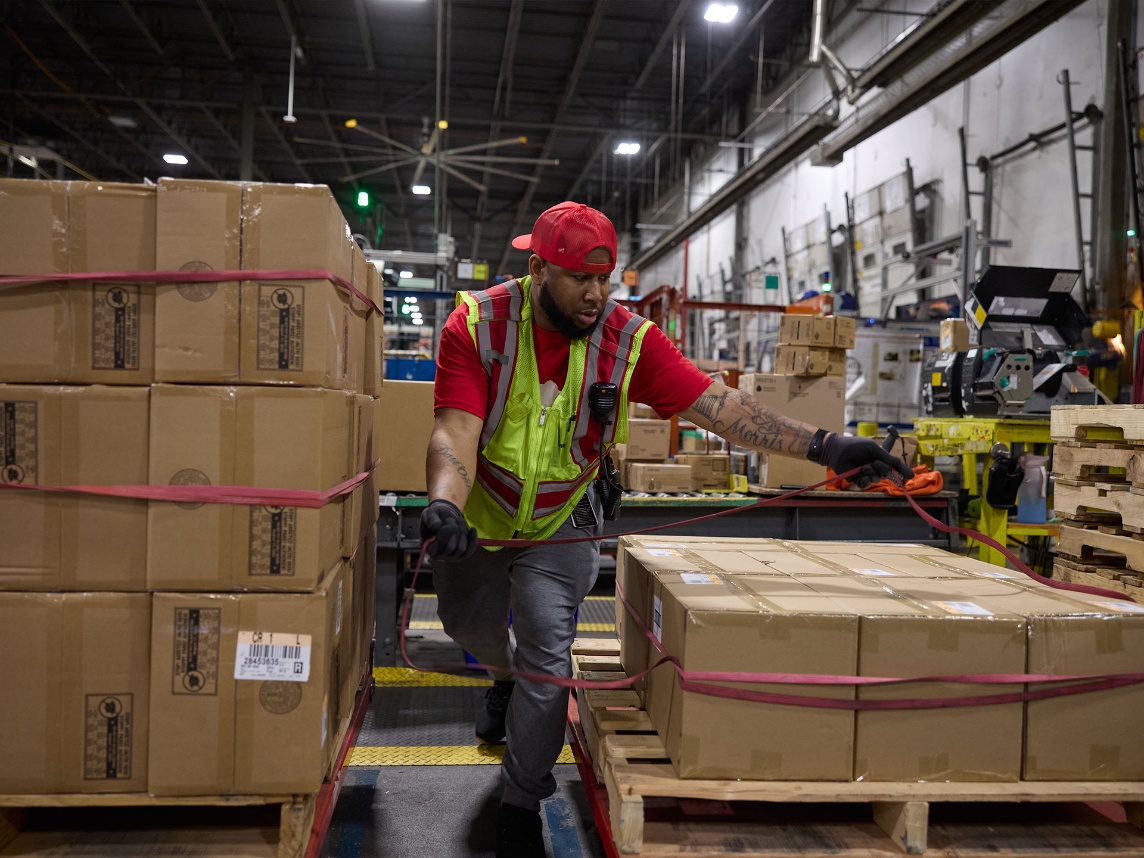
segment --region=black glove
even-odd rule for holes
[[[436,539],[428,550],[433,559],[458,560],[470,557],[477,549],[477,533],[475,528],[468,527],[462,511],[454,504],[444,499],[437,499],[430,502],[420,517],[420,535],[422,543],[432,538]]]
[[[838,475],[861,466],[861,471],[850,479],[864,490],[872,483],[888,477],[894,470],[901,475],[904,482],[913,477],[913,471],[902,460],[886,451],[873,439],[867,437],[847,436],[830,432],[823,441],[820,461]]]

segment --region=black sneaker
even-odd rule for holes
[[[515,683],[510,680],[502,681],[498,680],[486,691],[484,708],[478,713],[475,732],[478,739],[487,744],[497,744],[504,741],[506,733],[506,715],[509,702]]]
[[[499,808],[496,822],[497,840],[496,858],[546,858],[540,811],[530,811],[511,804],[502,803]]]

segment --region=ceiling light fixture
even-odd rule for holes
[[[408,279],[413,277],[413,272],[408,270],[401,270],[399,274],[400,278],[404,279]]]
[[[738,11],[738,6],[733,4],[715,3],[710,3],[704,14],[704,18],[707,22],[726,24],[731,22],[735,17]]]
[[[187,165],[189,162],[187,156],[177,153],[167,153],[163,155],[163,159],[167,164],[182,165]]]
[[[412,186],[411,191],[414,195],[420,195],[422,196],[431,194],[431,189],[428,185],[418,184]]]
[[[107,118],[113,126],[124,129],[132,129],[137,127],[137,124],[134,119],[128,116],[112,115]]]
[[[637,142],[619,142],[614,150],[614,154],[629,156],[637,154],[640,150],[640,144]]]

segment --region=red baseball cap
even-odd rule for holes
[[[511,243],[514,248],[531,251],[545,260],[568,270],[596,274],[609,273],[615,268],[617,255],[617,238],[613,224],[603,213],[584,204],[567,201],[545,210],[537,219],[532,233],[515,237]],[[604,247],[611,255],[611,263],[585,263],[584,258],[597,247]]]

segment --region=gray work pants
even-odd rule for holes
[[[555,545],[543,540],[525,548],[479,549],[473,557],[457,562],[433,561],[434,587],[438,597],[438,614],[449,637],[483,664],[507,668],[492,672],[495,679],[511,679],[514,671],[565,677],[571,676],[570,648],[575,636],[575,611],[594,584],[599,570],[599,541]],[[507,714],[507,738],[502,770],[503,801],[527,809],[538,810],[540,801],[554,793],[557,785],[551,771],[564,745],[569,690],[551,684],[520,679],[516,681]],[[597,523],[578,528],[570,517],[551,538],[555,540],[603,534],[602,518],[594,490],[587,492]],[[513,616],[511,634],[508,625],[510,608]]]

